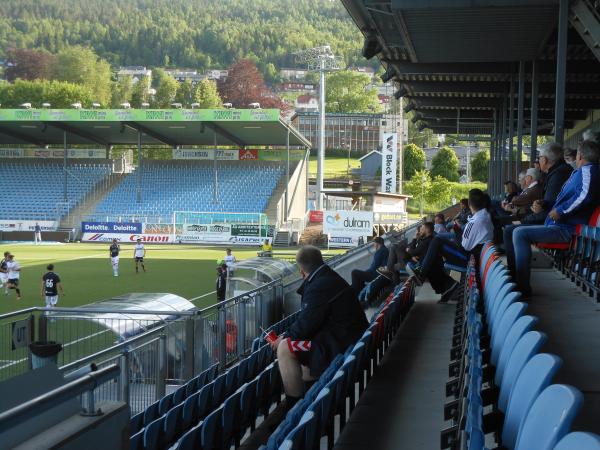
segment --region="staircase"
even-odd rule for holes
[[[290,235],[289,231],[277,231],[273,242],[273,246],[276,247],[288,247],[290,242]]]
[[[600,13],[589,0],[577,0],[571,3],[570,14],[570,22],[580,35],[599,61],[600,59]]]
[[[79,204],[69,211],[66,215],[61,218],[59,227],[62,228],[76,229],[76,235],[79,232],[81,225],[82,218],[84,218],[92,213],[99,202],[103,200],[106,196],[127,174],[113,173],[97,184]]]

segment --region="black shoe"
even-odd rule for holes
[[[441,299],[437,302],[440,303],[446,303],[451,300],[456,290],[459,286],[459,282],[455,281],[454,282],[449,289],[448,289],[443,293],[442,294]]]
[[[377,273],[385,278],[390,281],[394,281],[394,276],[393,272],[392,272],[386,268],[382,267],[381,267],[377,269],[376,270]]]
[[[409,265],[407,265],[406,268],[407,273],[408,273],[418,286],[422,286],[423,285],[425,281],[421,273],[420,272],[418,267],[413,268]]]

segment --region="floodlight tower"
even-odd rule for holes
[[[319,116],[318,129],[319,133],[318,146],[317,175],[317,184],[316,209],[323,210],[323,187],[324,165],[325,139],[325,72],[338,70],[341,68],[340,59],[333,54],[329,45],[304,50],[295,54],[297,63],[306,64],[309,71],[318,71],[320,75],[319,92]]]

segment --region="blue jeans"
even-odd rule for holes
[[[555,225],[532,225],[530,226],[522,226],[516,227],[512,233],[512,237],[514,250],[515,272],[516,283],[520,291],[525,294],[531,293],[530,279],[531,269],[530,265],[531,255],[531,245],[535,243],[568,243],[571,238],[571,233],[569,229]]]

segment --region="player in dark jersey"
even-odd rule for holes
[[[120,247],[116,238],[113,241],[113,242],[109,248],[110,256],[113,269],[113,275],[118,278],[119,259]]]
[[[47,267],[48,272],[42,276],[42,281],[41,294],[45,299],[46,307],[51,308],[56,306],[58,299],[58,291],[60,290],[61,295],[64,295],[64,292],[60,277],[54,271],[54,265],[50,263]]]
[[[7,267],[8,259],[8,255],[11,253],[7,251],[2,255],[4,256],[2,260],[0,260],[0,288],[4,287],[5,295],[8,295],[8,265]]]

